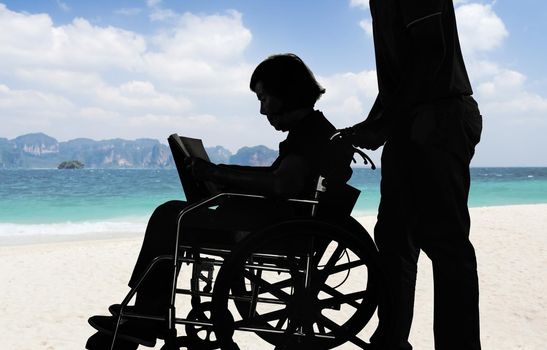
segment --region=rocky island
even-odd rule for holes
[[[70,161],[64,161],[57,166],[58,169],[80,169],[84,168],[84,164],[81,162],[76,160],[72,160]]]

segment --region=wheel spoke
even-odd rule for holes
[[[263,325],[270,321],[279,320],[283,320],[283,322],[287,319],[286,310],[285,308],[282,309],[255,316],[237,321],[235,323],[236,327],[237,326]]]
[[[322,334],[326,334],[326,331],[325,327],[321,324],[317,322],[316,323],[318,328],[318,332]]]
[[[334,274],[347,270],[361,266],[366,265],[366,263],[361,259],[357,260],[356,260],[338,265],[327,268],[325,268],[321,271],[326,274],[330,275]]]
[[[313,262],[313,266],[318,266],[319,263],[323,257],[326,252],[326,248],[327,246],[321,248],[321,251],[316,251],[316,252],[313,257],[312,264]]]
[[[332,298],[324,299],[319,301],[320,309],[331,308],[343,304],[347,303],[355,307],[359,307],[361,304],[355,302],[360,299],[365,300],[369,292],[365,291],[361,291],[345,294],[340,293]]]
[[[271,284],[272,287],[280,290],[284,288],[289,287],[294,283],[292,278],[291,277],[281,281]],[[262,291],[258,294],[262,294],[263,293]]]
[[[316,262],[315,260],[313,264],[315,272],[313,273],[313,277],[312,279],[315,286],[323,285],[327,279],[329,275],[328,270],[331,270],[339,259],[340,255],[344,249],[339,243],[337,247],[332,253],[329,258],[327,262],[322,269],[318,269],[318,265],[320,261],[326,252],[326,248],[321,256]]]
[[[322,324],[329,329],[330,329],[335,336],[340,338],[347,339],[356,345],[364,349],[368,349],[371,345],[361,339],[355,334],[349,334],[343,330],[341,326],[337,324],[333,321],[329,319],[324,316],[319,314],[318,324]]]
[[[272,288],[280,290],[284,288],[290,287],[294,283],[291,277],[281,281],[270,284]],[[270,293],[270,291],[259,288],[258,295]],[[246,293],[250,294],[252,292],[247,290],[246,290],[242,293]]]
[[[317,318],[316,320],[317,324],[323,326],[321,327],[326,328],[328,329],[337,336],[342,336],[344,335],[341,329],[340,325],[329,319],[320,313],[316,313]]]
[[[322,270],[328,270],[332,268],[336,263],[339,259],[341,254],[344,249],[344,247],[339,243],[337,247],[332,254]]]
[[[245,278],[261,287],[263,290],[270,293],[281,300],[286,301],[290,298],[290,295],[285,292],[274,285],[257,276],[248,270],[244,270],[243,275]]]
[[[362,291],[348,294],[343,294],[330,286],[326,285],[321,286],[321,290],[333,296],[335,298],[327,299],[325,300],[337,300],[335,301],[341,300],[357,309],[361,304],[357,303],[355,299],[361,299],[352,297],[355,295],[356,296],[360,294],[365,294],[366,291]],[[347,296],[353,296],[349,298]],[[338,303],[332,303],[335,305]]]
[[[282,328],[286,321],[288,317],[288,316],[286,313],[282,315],[283,316],[279,318],[277,324],[276,323],[275,329],[282,329]]]

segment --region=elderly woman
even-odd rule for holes
[[[336,129],[320,111],[314,110],[315,103],[325,91],[316,80],[313,74],[299,57],[293,54],[281,54],[269,57],[257,66],[250,79],[250,88],[256,95],[260,103],[260,112],[277,131],[288,132],[286,139],[279,146],[279,155],[272,165],[267,167],[249,167],[230,165],[217,165],[198,159],[191,159],[187,163],[188,170],[198,179],[211,181],[231,191],[259,194],[274,198],[310,198],[314,192],[319,174],[329,178],[329,197],[335,197],[352,174],[349,164],[353,153],[351,146],[329,141]],[[215,210],[204,209],[188,220],[189,234],[183,239],[192,239],[192,227],[202,227],[251,231],[284,218],[302,214],[298,207],[282,201],[253,201],[232,199],[223,201]],[[159,206],[154,212],[148,224],[142,247],[129,283],[133,288],[149,264],[157,255],[172,254],[176,238],[178,213],[188,204],[183,201],[170,201]],[[172,278],[172,263],[156,267],[138,289],[133,311],[146,314],[165,315],[169,306]],[[154,346],[158,335],[150,321],[127,320],[121,324],[118,335],[121,341],[117,343],[119,349],[135,349],[138,344]],[[114,329],[115,317],[93,316],[88,322],[100,332],[90,338],[87,349],[104,349]],[[242,237],[219,235],[224,244],[233,243]],[[323,210],[323,215],[332,214],[334,209]]]

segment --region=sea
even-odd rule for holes
[[[26,170],[0,170],[0,244],[8,238],[20,238],[34,236],[66,236],[77,237],[91,234],[109,236],[119,233],[144,232],[148,218],[156,206],[166,201],[174,199],[185,199],[176,169],[88,169],[72,170],[40,169]],[[527,167],[511,168],[477,168],[471,168],[472,183],[469,201],[469,207],[479,207],[547,203],[547,168]],[[355,168],[350,184],[361,190],[361,195],[354,210],[354,215],[375,215],[379,202],[380,170],[372,170],[368,168]]]

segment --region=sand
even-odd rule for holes
[[[2,246],[0,250],[0,341],[2,349],[21,350],[45,349],[50,350],[65,350],[83,349],[86,340],[93,332],[86,319],[92,314],[105,314],[107,305],[121,301],[127,291],[126,283],[139,250],[142,233],[128,233],[129,237],[125,238]],[[476,249],[479,268],[480,287],[481,327],[483,349],[508,350],[522,349],[533,350],[544,350],[547,346],[547,243],[547,204],[477,208],[472,209],[472,240]],[[432,329],[433,293],[431,265],[423,253],[420,260],[417,286],[415,316],[410,340],[417,350],[434,350]],[[358,219],[370,233],[375,223],[375,217],[363,217]],[[247,348],[264,348],[246,340]],[[339,349],[351,349],[355,347],[343,345]],[[159,341],[156,350],[163,344]]]

